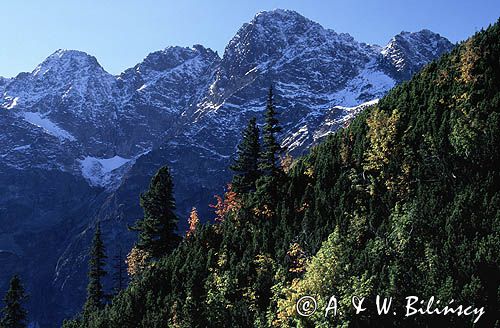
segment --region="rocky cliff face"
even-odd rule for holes
[[[150,54],[140,63],[117,76],[107,73],[93,56],[77,51],[59,49],[30,73],[21,73],[13,79],[0,78],[0,145],[0,259],[3,269],[0,278],[4,289],[12,272],[20,270],[31,294],[30,309],[34,320],[50,326],[79,309],[85,293],[86,253],[96,220],[101,221],[110,258],[119,246],[128,249],[135,236],[126,230],[141,214],[137,197],[146,188],[150,178],[161,165],[168,164],[173,170],[179,214],[183,223],[190,208],[196,205],[205,220],[212,219],[208,207],[214,193],[221,193],[231,174],[226,169],[234,153],[241,129],[252,115],[262,120],[267,89],[272,83],[277,93],[276,101],[284,131],[282,141],[295,156],[347,123],[355,115],[398,83],[408,78],[424,65],[453,47],[448,40],[427,30],[414,33],[401,32],[384,47],[359,43],[349,35],[329,30],[293,11],[276,10],[257,14],[251,22],[243,25],[227,46],[222,58],[209,49],[196,45],[191,48],[171,47]],[[180,223],[179,231],[183,231],[186,224]]]

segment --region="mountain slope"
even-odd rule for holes
[[[70,315],[81,302],[84,289],[78,290],[75,296],[69,296],[67,302],[55,295],[57,291],[69,286],[70,273],[79,272],[78,266],[64,273],[60,269],[71,262],[68,257],[83,264],[80,254],[86,252],[86,241],[80,243],[80,237],[99,213],[97,209],[105,203],[110,192],[119,187],[124,176],[140,157],[164,141],[169,133],[174,133],[181,123],[179,119],[191,100],[179,101],[179,93],[191,84],[188,94],[205,85],[206,73],[220,60],[209,50],[198,46],[191,49],[176,47],[163,51],[165,59],[177,58],[171,65],[161,65],[160,57],[152,55],[133,68],[116,77],[106,73],[94,58],[82,52],[60,50],[51,55],[31,73],[22,73],[7,82],[2,97],[2,108],[0,114],[2,152],[0,156],[0,179],[5,186],[0,203],[0,218],[3,226],[2,251],[13,256],[6,261],[11,269],[3,272],[1,281],[6,284],[12,272],[20,271],[36,276],[30,283],[32,313],[42,324],[60,321],[62,317]],[[78,243],[78,253],[68,254],[67,248]],[[119,229],[123,232],[127,230],[124,222]],[[28,257],[37,259],[33,265]],[[130,202],[136,204],[136,194]],[[173,85],[179,89],[175,95]],[[196,62],[196,69],[189,68]],[[36,286],[48,286],[39,290]],[[25,235],[33,236],[26,240]],[[146,82],[149,86],[141,88]]]

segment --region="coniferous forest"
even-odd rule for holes
[[[363,111],[349,125],[312,149],[308,155],[292,160],[279,143],[280,125],[272,88],[269,92],[264,122],[252,119],[245,129],[232,167],[235,176],[223,195],[215,197],[214,218],[199,218],[195,207],[191,213],[188,232],[182,237],[174,233],[179,218],[175,215],[174,184],[169,169],[164,167],[153,177],[149,189],[139,198],[145,214],[131,229],[138,232],[138,240],[126,259],[130,282],[126,288],[108,296],[100,281],[105,274],[106,246],[97,226],[91,252],[87,301],[80,315],[65,322],[64,327],[432,327],[500,327],[500,26],[499,22],[458,45],[451,53],[428,65],[411,80],[396,87],[377,104]],[[484,314],[474,323],[478,315],[404,315],[403,309],[410,294],[426,301],[432,297],[444,304],[484,307]],[[304,295],[316,298],[318,311],[308,316],[299,316],[297,303]],[[392,307],[400,313],[377,314],[376,296],[392,297]],[[365,299],[365,310],[358,314],[351,304],[353,295]],[[326,316],[324,310],[334,294],[339,310]],[[25,314],[13,304],[7,313],[21,317]],[[11,284],[19,290],[17,280]]]

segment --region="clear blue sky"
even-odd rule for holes
[[[259,11],[278,8],[293,9],[328,28],[349,33],[357,40],[369,43],[385,44],[392,36],[402,30],[413,31],[427,28],[439,33],[455,42],[463,39],[498,19],[500,15],[500,0],[323,0],[246,1],[240,0],[176,0],[141,1],[117,0],[83,0],[79,1],[57,0],[46,1],[34,0],[4,1],[1,6],[0,32],[0,76],[11,77],[22,71],[30,71],[47,56],[59,48],[82,50],[94,55],[107,71],[117,74],[140,61],[150,52],[171,45],[189,46],[199,43],[222,53],[227,43],[243,23],[248,21]]]

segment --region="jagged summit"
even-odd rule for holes
[[[395,36],[396,39],[399,36],[405,36],[416,37],[423,36],[429,38],[431,38],[436,37],[441,38],[441,36],[440,34],[424,28],[419,31],[414,32],[406,31],[402,31]]]
[[[62,126],[71,126],[73,130],[91,121],[98,122],[99,118],[110,113],[103,109],[116,99],[114,92],[114,76],[106,72],[98,62],[96,58],[82,51],[60,49],[49,56],[30,73],[22,73],[12,79],[3,87],[4,91],[0,103],[0,107],[10,109],[21,115],[21,112],[36,112],[42,115],[49,115],[55,120],[57,115],[58,123]]]
[[[380,52],[388,62],[394,67],[396,76],[401,79],[408,79],[421,68],[424,64],[428,62],[430,58],[435,58],[452,49],[453,45],[450,41],[442,36],[427,29],[416,32],[411,32],[403,31],[392,38],[386,46]]]
[[[422,29],[421,31],[413,32],[403,31],[393,37],[386,46],[386,48],[396,43],[407,43],[415,48],[420,46],[425,45],[431,50],[435,52],[439,51],[442,47],[449,47],[453,44],[447,39],[443,37],[438,33],[433,32],[427,29]]]
[[[122,73],[117,79],[118,86],[135,106],[140,103],[154,108],[163,112],[179,113],[193,106],[203,92],[202,88],[207,84],[220,60],[219,56],[210,49],[197,44],[191,47],[183,47],[173,46],[151,53],[140,63]]]
[[[248,23],[243,24],[226,48],[225,52],[234,48],[236,44],[243,46],[254,46],[266,44],[272,44],[276,47],[281,48],[287,45],[295,43],[300,37],[309,34],[321,33],[324,29],[321,25],[307,18],[292,10],[277,9],[270,11],[263,11],[256,14],[252,20]],[[332,30],[330,32],[335,34]]]
[[[295,11],[290,9],[278,8],[270,10],[264,10],[259,12],[254,15],[254,19],[258,17],[266,17],[264,16],[276,18],[277,17],[285,18],[292,17],[298,17],[307,19],[302,15]]]
[[[256,14],[252,20],[247,24],[266,25],[274,25],[287,24],[291,25],[298,24],[309,24],[317,26],[321,26],[320,24],[309,19],[295,11],[286,9],[273,9],[275,10],[262,11]]]
[[[343,39],[352,42],[356,40],[348,33],[338,33],[332,29],[323,27],[322,25],[306,17],[295,11],[286,9],[275,9],[268,11],[264,11],[257,13],[249,23],[245,23],[240,30],[244,30],[250,26],[255,26],[262,31],[267,30],[282,33],[298,33],[299,35],[304,34],[315,33],[326,34],[327,37],[334,37]]]
[[[66,59],[78,58],[87,59],[91,58],[95,59],[96,58],[92,56],[85,52],[80,50],[70,49],[62,49],[60,48],[50,55],[47,59],[54,58]]]
[[[134,67],[137,70],[147,69],[157,71],[166,71],[174,68],[197,56],[205,57],[208,59],[213,59],[218,58],[218,55],[212,50],[201,45],[195,45],[191,47],[170,46],[162,50],[156,51],[149,54],[146,57],[142,62]]]
[[[39,65],[33,70],[32,75],[35,76],[44,75],[55,71],[58,72],[69,72],[77,70],[86,70],[91,69],[96,71],[105,72],[104,68],[100,65],[95,57],[90,55],[85,52],[77,50],[73,50],[59,49],[49,56]]]

